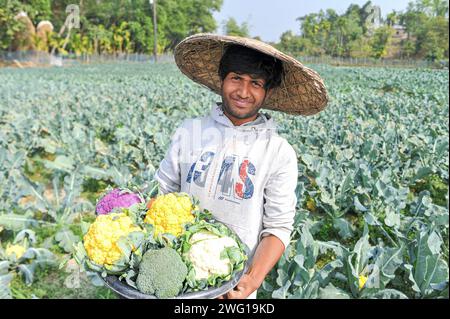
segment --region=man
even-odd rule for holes
[[[318,74],[304,66],[299,62],[264,43],[253,39],[207,34],[199,34],[187,38],[178,45],[175,51],[175,59],[180,70],[190,78],[220,94],[222,102],[213,106],[209,116],[184,121],[173,137],[170,147],[155,176],[159,183],[161,192],[185,192],[199,199],[201,207],[210,210],[215,218],[235,231],[250,250],[249,268],[234,290],[227,293],[223,298],[254,298],[265,277],[278,261],[289,242],[294,218],[296,202],[295,190],[298,176],[297,155],[287,141],[276,133],[276,126],[271,116],[259,112],[262,107],[293,114],[312,115],[322,110],[327,102],[326,90]]]

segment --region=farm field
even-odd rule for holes
[[[449,71],[417,69],[356,68],[315,65],[314,69],[324,78],[331,100],[323,113],[310,117],[298,117],[267,111],[276,119],[280,132],[296,150],[299,162],[298,198],[294,233],[284,255],[258,292],[258,298],[448,298],[449,218],[448,208],[449,118]],[[64,68],[0,69],[0,298],[116,298],[94,273],[81,273],[71,258],[74,244],[80,241],[89,222],[93,221],[96,199],[108,186],[151,185],[153,174],[163,157],[176,127],[186,118],[205,114],[219,97],[192,82],[180,73],[174,64],[117,63]]]

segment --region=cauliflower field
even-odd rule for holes
[[[407,69],[313,67],[324,78],[331,100],[325,111],[313,117],[297,117],[271,112],[279,124],[279,132],[294,146],[299,160],[298,200],[295,226],[290,245],[276,267],[267,277],[257,296],[264,298],[448,298],[448,247],[449,75],[447,71]],[[81,273],[72,259],[66,262],[87,226],[95,217],[95,201],[107,186],[144,185],[150,181],[166,150],[172,134],[184,118],[205,114],[218,97],[184,77],[173,64],[120,64],[37,69],[0,69],[0,298],[115,298],[114,294],[103,286],[94,273]]]

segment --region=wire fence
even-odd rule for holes
[[[101,63],[125,62],[148,63],[154,63],[156,58],[152,55],[137,53],[98,54],[82,54],[78,55],[74,54],[62,55],[52,55],[46,52],[34,51],[16,51],[14,52],[0,52],[0,66],[26,67],[30,67],[34,66],[38,67],[55,66],[70,66],[82,64]],[[174,63],[174,58],[172,54],[157,55],[157,62],[170,63]]]
[[[338,66],[355,66],[378,67],[390,67],[413,68],[448,68],[448,60],[440,61],[415,60],[413,59],[378,59],[366,57],[356,58],[339,57],[321,56],[317,57],[313,56],[298,56],[297,59],[305,64],[324,64]]]
[[[97,54],[84,54],[52,55],[46,52],[32,51],[26,51],[4,52],[0,52],[0,66],[30,67],[35,66],[70,66],[82,64],[97,63],[110,63],[123,61],[141,63],[154,63],[155,59],[153,55],[138,53]],[[442,61],[434,61],[406,59],[385,59],[363,58],[349,58],[322,56],[318,57],[312,56],[297,56],[296,58],[304,64],[323,64],[337,66],[354,66],[377,67],[427,68],[433,68],[448,69],[448,60]],[[170,63],[174,63],[174,58],[172,54],[166,54],[157,56],[157,62]]]

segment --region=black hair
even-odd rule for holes
[[[282,62],[278,59],[253,49],[244,46],[231,44],[227,48],[221,59],[218,72],[222,82],[230,72],[235,72],[239,74],[248,74],[257,77],[261,77],[265,80],[265,84],[264,88],[267,90],[280,86],[282,80],[283,70]]]

